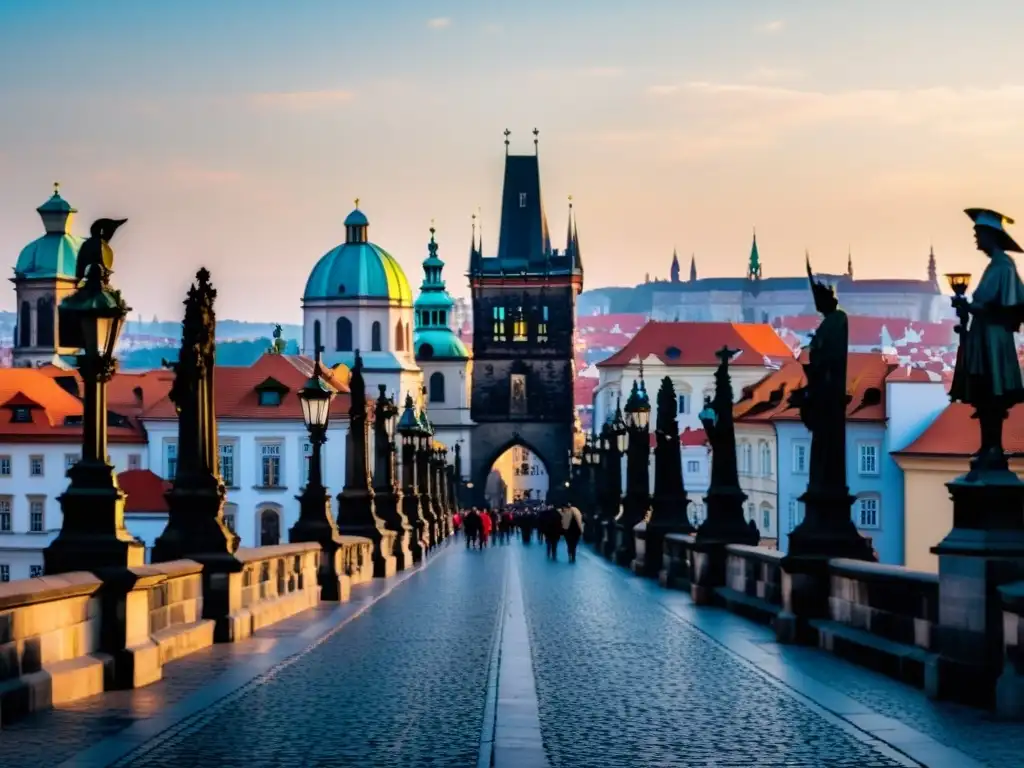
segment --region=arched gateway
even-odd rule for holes
[[[526,447],[540,458],[549,473],[548,500],[558,502],[569,478],[569,458],[573,445],[575,411],[573,398],[576,297],[582,289],[583,269],[570,202],[567,242],[563,252],[552,248],[541,194],[538,157],[534,155],[506,155],[498,256],[485,258],[474,231],[469,273],[473,307],[473,353],[471,414],[473,422],[470,480],[473,484],[473,502],[479,506],[485,504],[485,484],[495,462],[508,449],[517,445]]]

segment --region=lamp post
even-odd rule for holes
[[[401,571],[410,566],[412,562],[410,547],[410,528],[402,510],[402,490],[396,483],[395,460],[396,447],[394,439],[398,415],[397,405],[386,393],[386,385],[379,384],[379,396],[375,404],[375,454],[374,491],[377,514],[384,520],[386,527],[395,533],[394,550],[397,571]]]
[[[425,409],[421,409],[418,420],[419,429],[416,455],[417,465],[417,475],[421,505],[421,514],[426,524],[428,545],[431,549],[440,543],[438,518],[435,512],[433,483],[431,461],[431,452],[433,440],[433,429],[426,414]]]
[[[411,530],[409,547],[413,563],[421,562],[425,552],[429,547],[429,534],[426,521],[422,515],[420,498],[417,479],[417,456],[420,440],[421,428],[416,414],[413,400],[411,394],[407,394],[402,415],[397,424],[397,432],[400,438],[402,447],[402,510]]]
[[[107,408],[107,385],[116,370],[115,349],[129,309],[119,292],[109,286],[110,265],[114,256],[107,241],[124,221],[100,220],[93,225],[91,237],[80,247],[79,266],[84,265],[84,279],[77,290],[62,301],[59,307],[59,324],[62,346],[75,346],[81,349],[76,361],[84,386],[82,425],[82,457],[69,471],[70,484],[59,499],[63,516],[61,531],[43,553],[45,574],[51,574],[80,570],[99,571],[144,565],[146,548],[128,532],[124,525],[124,494],[118,486],[114,468],[108,457]]]
[[[434,472],[433,476],[435,492],[435,504],[440,536],[442,540],[447,537],[449,532],[448,519],[448,493],[445,472],[447,448],[437,444],[432,454]]]
[[[339,495],[338,529],[342,534],[366,537],[373,542],[372,558],[375,578],[384,578],[395,574],[396,563],[393,552],[395,533],[386,527],[383,520],[376,514],[375,497],[369,469],[368,444],[369,439],[368,408],[362,358],[357,349],[349,383],[351,404],[349,412],[349,426],[346,449],[346,474],[345,487]]]
[[[323,550],[318,570],[318,583],[321,588],[321,599],[335,601],[348,599],[348,579],[344,578],[341,562],[342,541],[333,516],[329,494],[323,482],[322,463],[322,449],[327,439],[331,405],[336,392],[324,380],[321,358],[322,347],[316,334],[314,367],[311,376],[297,394],[312,448],[307,481],[302,493],[297,497],[300,504],[299,518],[289,531],[289,542],[317,542]]]
[[[626,491],[623,509],[617,522],[616,561],[621,565],[630,565],[636,555],[633,527],[646,520],[650,507],[650,483],[649,479],[650,447],[649,423],[651,408],[641,369],[639,384],[635,380],[625,408],[625,417],[628,434]]]
[[[622,413],[621,406],[617,403],[615,412],[612,419],[606,426],[606,435],[607,487],[604,499],[604,527],[602,543],[602,553],[609,558],[614,556],[616,544],[616,522],[622,510],[622,456],[626,449],[627,437],[627,428]]]

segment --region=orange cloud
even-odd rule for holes
[[[446,17],[436,17],[438,18],[433,18],[427,21],[427,27],[436,30],[445,29],[451,26],[452,20]]]

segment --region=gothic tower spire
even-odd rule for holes
[[[761,278],[762,270],[756,238],[756,228],[753,233],[752,243],[748,266],[748,271],[747,276],[748,280],[758,280]]]
[[[852,250],[848,245],[848,255],[847,272],[847,276],[851,279],[853,279],[854,275],[852,260]]]
[[[670,268],[670,279],[671,283],[676,283],[680,282],[680,268],[677,251],[674,247],[673,256]]]
[[[930,250],[928,264],[928,280],[934,285],[938,286],[937,275],[937,269],[933,246],[930,246]]]
[[[691,261],[689,279],[690,282],[695,282],[698,278],[697,268],[695,258],[695,254],[691,254]]]

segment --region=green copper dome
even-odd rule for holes
[[[435,239],[435,229],[431,227],[427,258],[423,261],[424,277],[420,294],[414,305],[416,322],[414,338],[414,355],[417,360],[444,359],[467,360],[471,357],[466,347],[451,329],[453,301],[446,289],[442,276],[444,263],[438,255],[438,245]]]
[[[304,293],[304,300],[346,299],[365,298],[386,299],[409,306],[412,302],[412,292],[403,270],[396,260],[382,248],[368,241],[368,220],[360,210],[356,209],[345,220],[346,242],[332,249],[317,262],[308,279]]]
[[[14,270],[16,279],[51,279],[60,278],[74,280],[76,275],[77,256],[84,239],[70,234],[70,227],[75,209],[60,196],[58,187],[55,183],[53,196],[37,209],[44,226],[45,234],[27,245],[19,254]]]

